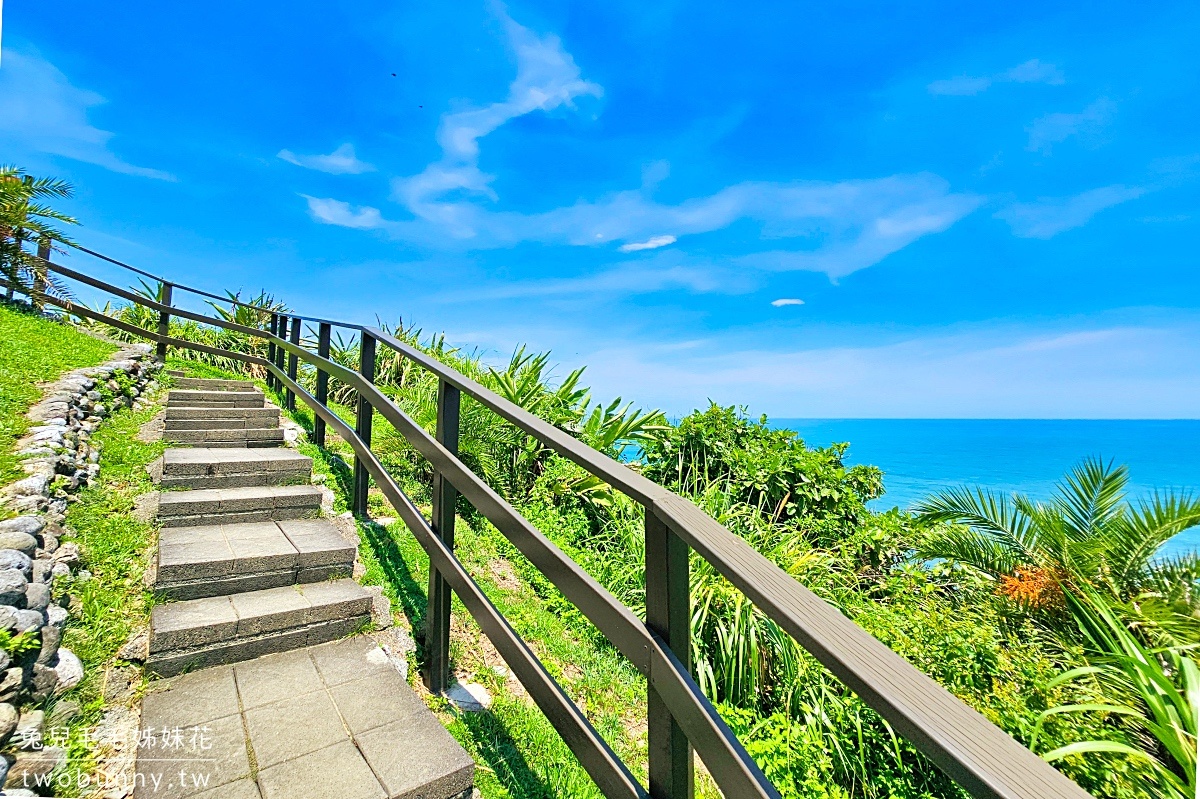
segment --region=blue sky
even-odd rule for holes
[[[518,342],[553,351],[563,370],[584,363],[599,395],[620,395],[679,414],[710,399],[784,417],[1200,417],[1200,105],[1200,7],[1193,3],[795,4],[601,3],[533,4],[271,3],[57,3],[55,9],[9,0],[0,65],[0,160],[74,181],[80,242],[143,267],[209,289],[270,289],[301,311],[358,321],[404,319],[501,360]]]

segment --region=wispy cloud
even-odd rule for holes
[[[1062,72],[1054,65],[1041,62],[1036,58],[998,73],[984,76],[958,76],[953,78],[933,81],[926,88],[931,94],[942,95],[971,96],[985,91],[994,84],[1011,83],[1039,83],[1057,86],[1066,82]]]
[[[628,243],[623,245],[618,248],[621,252],[632,252],[655,249],[673,244],[677,241],[677,237],[670,235],[663,235],[661,236],[655,236],[645,241]]]
[[[1116,104],[1103,96],[1078,113],[1051,113],[1038,118],[1026,129],[1029,135],[1027,150],[1049,154],[1054,144],[1060,143],[1073,136],[1078,135],[1088,138],[1093,138],[1104,129],[1115,113]]]
[[[375,167],[358,159],[352,144],[345,143],[327,155],[298,155],[287,149],[282,150],[277,154],[278,158],[298,166],[332,174],[359,174],[374,171]]]
[[[796,298],[780,298],[771,302],[771,306],[778,307],[796,306],[805,305],[804,300]]]
[[[1031,203],[1016,203],[997,212],[995,216],[1007,222],[1017,237],[1048,239],[1064,231],[1083,226],[1101,211],[1141,196],[1147,191],[1142,187],[1118,185],[1095,188],[1070,197],[1043,198]]]
[[[73,86],[65,74],[33,50],[5,49],[0,76],[0,137],[19,142],[37,151],[97,165],[116,172],[163,180],[176,180],[169,172],[134,165],[122,159],[109,148],[113,133],[96,128],[88,119],[89,109],[107,102],[100,94]]]
[[[510,120],[538,111],[550,111],[562,106],[573,106],[574,99],[581,96],[602,96],[600,85],[584,80],[571,55],[564,50],[558,37],[551,34],[540,36],[515,22],[501,7],[498,13],[517,63],[517,74],[504,101],[444,115],[436,138],[442,149],[442,159],[428,165],[419,175],[397,179],[393,185],[394,195],[417,217],[470,234],[459,219],[461,209],[459,203],[441,201],[448,194],[466,193],[498,199],[490,186],[493,176],[484,173],[478,168],[479,140]]]
[[[358,229],[373,229],[383,227],[385,223],[378,209],[367,206],[356,207],[340,200],[317,198],[307,195],[301,195],[307,202],[310,216],[316,221],[326,224]]]
[[[742,265],[824,272],[834,279],[872,265],[923,236],[945,230],[982,203],[981,196],[953,192],[945,181],[932,174],[920,174],[835,182],[795,181],[737,183],[672,205],[654,200],[653,192],[669,171],[665,163],[653,165],[639,187],[532,214],[494,209],[499,198],[492,186],[493,178],[478,167],[481,140],[503,124],[522,115],[571,105],[577,97],[601,94],[601,87],[584,79],[578,66],[556,36],[535,34],[502,14],[501,19],[517,62],[517,74],[503,102],[443,116],[437,135],[443,155],[417,175],[393,180],[393,196],[411,218],[390,220],[373,207],[353,209],[339,199],[309,200],[310,212],[317,221],[357,228],[380,228],[395,238],[439,249],[475,250],[508,247],[523,242],[593,247],[614,244],[625,254],[667,246],[686,236],[715,232],[745,219],[759,224],[762,236],[740,244]],[[795,249],[782,250],[780,241],[790,239]]]

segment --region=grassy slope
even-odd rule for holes
[[[87,335],[70,326],[52,321],[5,303],[0,303],[0,486],[24,476],[13,450],[15,440],[20,437],[28,426],[24,416],[29,407],[41,397],[42,389],[39,384],[53,380],[72,369],[101,363],[116,350],[115,346]]]

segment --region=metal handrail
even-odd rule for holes
[[[254,310],[265,311],[261,307],[185,285],[168,279],[123,262],[75,243],[66,242],[66,246],[105,261],[141,276],[157,281],[162,284],[210,299]],[[358,324],[342,322],[316,317],[301,316],[289,312],[289,316],[316,323],[324,323],[339,327],[360,331],[363,326]]]
[[[378,328],[360,327],[365,361],[357,372],[278,335],[151,300],[47,260],[47,269],[148,308],[263,339],[272,345],[272,359],[206,347],[139,328],[59,298],[43,297],[47,303],[160,343],[224,356],[259,365],[345,439],[355,451],[356,482],[363,490],[361,507],[356,493],[356,510],[365,510],[365,475],[372,476],[431,559],[431,571],[452,588],[606,796],[645,796],[644,790],[480,590],[453,553],[451,532],[437,529],[437,495],[433,523],[427,522],[370,451],[370,408],[379,413],[431,464],[435,475],[468,500],[562,592],[649,681],[650,795],[678,799],[691,794],[690,745],[695,747],[719,787],[730,796],[779,796],[692,679],[688,662],[687,552],[696,551],[909,741],[974,796],[995,799],[1085,799],[1090,795],[805,587],[699,508],[394,336]],[[641,621],[462,463],[440,428],[435,438],[372,384],[375,342],[382,343],[439,377],[439,405],[460,391],[646,507],[647,622]],[[296,381],[296,358],[354,388],[360,400],[359,424],[353,429]],[[291,355],[290,369],[283,369],[283,353]]]

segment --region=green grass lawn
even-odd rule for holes
[[[100,364],[117,350],[115,346],[92,337],[68,325],[49,320],[14,305],[0,302],[0,486],[25,476],[13,451],[15,442],[29,426],[23,415],[42,395],[41,383],[52,381],[71,369]]]

